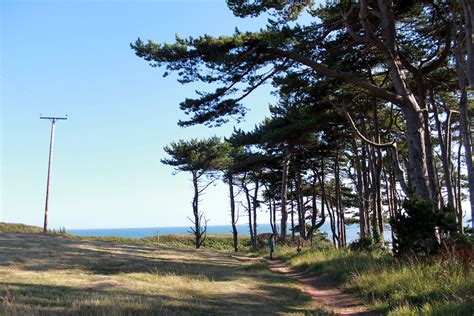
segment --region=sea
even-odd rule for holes
[[[79,236],[116,237],[139,238],[174,234],[178,235],[189,234],[191,230],[189,226],[180,226],[176,227],[158,227],[136,228],[118,228],[96,229],[77,229],[67,230],[67,232]],[[208,226],[207,230],[208,234],[231,235],[232,233],[232,228],[230,224],[228,225],[220,225]],[[346,225],[347,242],[351,242],[359,238],[359,226],[355,224]],[[237,225],[238,234],[242,236],[250,236],[248,225]],[[257,227],[257,233],[268,233],[272,231],[270,224],[259,224]],[[320,229],[321,233],[325,234],[329,237],[331,237],[331,231],[329,223],[325,223]],[[390,241],[391,237],[390,227],[386,225],[384,232],[385,240]]]

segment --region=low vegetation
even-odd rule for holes
[[[190,235],[175,235],[175,234],[159,236],[153,236],[141,238],[111,237],[83,236],[68,234],[64,228],[57,230],[48,230],[48,235],[60,235],[79,240],[88,240],[107,241],[119,243],[124,243],[137,245],[156,246],[160,245],[179,248],[193,247],[195,244],[194,236]],[[230,235],[207,235],[201,247],[209,250],[224,251],[228,252],[233,251],[233,237]],[[43,229],[39,227],[22,224],[13,224],[0,222],[0,233],[43,233]],[[250,238],[246,236],[238,236],[239,248],[242,251],[246,251],[251,249],[251,245]]]
[[[340,286],[349,291],[357,292],[366,302],[374,305],[379,312],[390,315],[474,315],[474,268],[467,268],[458,257],[446,251],[442,257],[424,261],[418,260],[396,259],[388,253],[381,251],[365,252],[346,249],[307,250],[297,253],[294,248],[280,247],[277,251],[277,256],[283,259],[292,266],[300,269],[304,269],[313,274],[325,274],[338,282]]]
[[[194,250],[194,235],[172,235],[141,238],[81,237],[64,234],[42,234],[40,228],[25,225],[0,223],[0,314],[55,314],[94,315],[139,313],[144,314],[164,313],[173,314],[246,313],[262,314],[287,313],[325,315],[324,311],[298,289],[298,283],[270,272],[264,263],[251,255],[252,246],[249,237],[241,237],[239,242],[244,252],[233,254],[232,235],[209,235],[200,250]],[[373,248],[369,251],[345,249],[335,250],[323,235],[316,234],[313,243],[307,243],[299,252],[297,239],[288,239],[290,246],[277,246],[276,256],[296,268],[317,275],[324,275],[344,290],[355,293],[383,315],[472,315],[474,311],[474,270],[472,266],[472,245],[467,238],[468,252],[460,252],[451,245],[447,246],[438,257],[427,259],[399,259],[382,250]],[[259,237],[260,255],[267,255],[265,243],[266,235],[262,233]]]
[[[43,228],[38,227],[24,224],[16,223],[8,223],[0,222],[0,233],[43,233]],[[67,234],[65,229],[64,227],[59,229],[48,230],[48,234],[53,235],[61,235],[65,236],[67,235],[71,237],[74,235]]]
[[[158,245],[180,248],[187,248],[195,246],[195,237],[192,235],[171,235],[155,236],[140,238],[109,237],[93,237],[95,236],[85,237],[75,236],[72,238],[81,239],[99,240],[140,245],[160,246]],[[208,235],[200,247],[204,249],[219,251],[229,252],[233,251],[233,238],[229,235]],[[247,251],[251,248],[250,238],[243,236],[239,238],[239,249],[242,251]]]
[[[39,233],[43,232],[42,228],[39,227],[22,224],[10,223],[6,223],[0,222],[0,232],[3,233]]]
[[[205,249],[192,250],[193,237],[161,237],[158,244],[157,237],[141,239],[83,238],[37,233],[36,229],[25,226],[12,226],[7,229],[3,223],[0,235],[0,315],[121,315],[138,314],[143,315],[172,314],[180,315],[237,314],[255,315],[270,314],[312,314],[323,315],[327,314],[306,295],[299,290],[298,283],[278,274],[273,273],[258,259]],[[216,241],[227,241],[227,237],[214,240],[208,239],[209,244],[218,248],[227,247]],[[183,245],[189,241],[190,247]]]
[[[232,235],[208,235],[201,246],[202,248],[206,249],[210,249],[220,251],[233,252],[233,239]],[[167,235],[163,236],[149,237],[143,239],[152,241],[161,244],[168,245],[176,247],[190,247],[194,246],[195,241],[193,236],[189,235]],[[245,236],[238,237],[239,243],[239,250],[244,251],[251,249],[251,242],[249,237]]]

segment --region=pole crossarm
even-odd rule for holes
[[[52,121],[63,120],[67,120],[67,117],[46,117],[40,116],[40,119],[48,119]]]

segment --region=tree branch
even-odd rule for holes
[[[294,52],[285,51],[278,48],[260,48],[260,51],[278,56],[287,58],[309,67],[322,75],[335,79],[340,79],[351,83],[365,90],[371,94],[387,101],[401,105],[403,102],[403,98],[399,95],[388,91],[366,81],[358,77],[351,73],[329,69],[328,67],[316,62],[309,58],[298,53]]]
[[[391,159],[395,173],[402,189],[407,196],[409,196],[411,191],[408,186],[405,180],[404,172],[400,166],[400,163],[398,157],[398,150],[396,142],[386,143],[377,143],[372,141],[367,138],[359,131],[354,122],[347,110],[343,110],[346,116],[350,122],[352,127],[358,136],[365,142],[374,147],[379,148],[386,148],[391,154]]]

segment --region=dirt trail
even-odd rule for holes
[[[339,290],[333,282],[321,276],[310,276],[306,273],[302,272],[298,272],[288,266],[279,260],[266,260],[272,271],[284,274],[289,277],[296,279],[303,284],[301,287],[302,291],[308,294],[316,301],[330,311],[340,315],[377,315],[359,302],[352,296]]]

